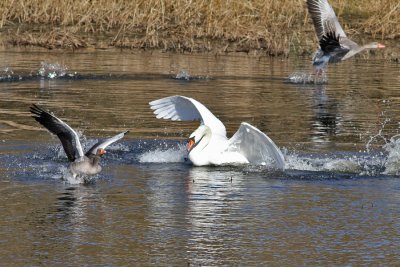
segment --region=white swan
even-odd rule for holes
[[[159,120],[161,118],[181,121],[200,120],[201,124],[190,136],[187,145],[188,153],[188,157],[193,164],[197,166],[211,165],[244,164],[248,163],[256,165],[266,165],[272,163],[275,168],[282,170],[285,168],[284,157],[279,149],[270,138],[255,127],[243,121],[236,133],[229,139],[226,136],[226,129],[222,122],[217,118],[202,104],[194,99],[183,96],[171,96],[150,102],[149,104],[154,113]]]

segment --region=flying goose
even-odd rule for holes
[[[347,37],[336,16],[334,11],[327,0],[307,0],[307,4],[308,10],[312,19],[320,46],[313,58],[313,64],[318,74],[322,73],[327,67],[328,63],[336,63],[345,60],[366,49],[384,48],[385,46],[377,42],[373,42],[365,45],[359,45]]]

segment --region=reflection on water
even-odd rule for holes
[[[392,265],[398,264],[400,187],[398,181],[399,143],[398,139],[400,74],[397,64],[357,58],[329,68],[327,83],[287,83],[290,73],[307,73],[312,69],[309,59],[275,59],[242,55],[178,55],[161,53],[105,51],[87,52],[67,52],[36,50],[0,51],[0,176],[0,262],[5,265],[61,265],[67,262],[74,265],[161,265]],[[148,105],[148,101],[175,94],[190,96],[202,102],[225,123],[229,134],[234,133],[242,121],[247,121],[267,133],[284,152],[288,168],[285,172],[275,172],[256,166],[195,168],[185,163],[186,151],[182,141],[198,126],[198,122],[174,122],[155,119]],[[68,163],[58,140],[37,125],[28,112],[31,103],[38,103],[53,111],[82,134],[83,145],[90,146],[100,137],[131,129],[130,134],[121,143],[113,145],[102,160],[103,172],[96,177],[97,182],[86,186],[72,186],[59,180]]]
[[[194,124],[156,120],[147,103],[152,100],[175,94],[188,95],[203,103],[225,122],[229,133],[234,133],[242,121],[247,121],[264,131],[282,147],[295,147],[306,151],[339,150],[351,151],[364,149],[369,137],[377,134],[386,118],[391,118],[382,134],[390,138],[398,132],[397,94],[399,70],[394,63],[354,60],[347,64],[334,65],[328,74],[330,83],[321,85],[307,84],[288,84],[285,79],[293,71],[310,68],[308,60],[292,68],[290,62],[265,58],[255,60],[251,57],[241,56],[221,57],[207,56],[167,55],[109,53],[25,54],[23,59],[18,52],[13,63],[6,58],[7,52],[0,55],[4,61],[5,67],[18,77],[35,77],[30,80],[19,82],[2,82],[0,94],[0,135],[7,133],[11,138],[26,139],[26,130],[40,130],[26,114],[28,104],[39,103],[60,115],[76,128],[89,131],[89,135],[111,134],[126,128],[132,128],[131,136],[140,138],[157,136],[180,137],[186,136],[193,130]],[[59,66],[60,70],[69,74],[57,79],[44,78],[41,74],[44,65]],[[32,138],[45,140],[45,136],[34,134]],[[174,79],[178,76],[193,78]],[[98,64],[100,59],[108,64]],[[85,114],[84,119],[79,113]],[[328,144],[321,147],[321,143]],[[381,148],[382,143],[376,145]]]
[[[340,135],[340,130],[342,122],[342,118],[338,109],[339,105],[336,100],[330,100],[328,95],[326,93],[326,86],[317,86],[314,90],[314,104],[315,120],[313,125],[314,129],[312,138],[312,142],[317,145],[318,143],[323,149],[326,144],[335,145],[335,136]]]
[[[53,183],[2,183],[1,223],[3,227],[0,245],[2,263],[46,265],[68,262],[77,264],[125,265],[133,261],[139,265],[162,264],[224,265],[272,263],[290,265],[301,262],[308,265],[351,264],[389,264],[399,262],[398,247],[400,243],[398,222],[399,189],[397,178],[375,179],[335,179],[319,180],[277,179],[261,173],[250,173],[228,168],[193,168],[183,165],[115,166],[108,170],[116,177],[111,181],[99,181],[96,185],[74,187]]]

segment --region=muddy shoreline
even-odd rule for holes
[[[277,56],[282,57],[307,55],[311,57],[318,45],[313,32],[308,31],[303,33],[306,38],[303,43],[299,40],[279,49],[273,48],[268,44],[266,40],[259,40],[252,42],[244,42],[241,40],[228,40],[223,38],[215,39],[217,38],[178,39],[174,36],[166,36],[161,44],[157,45],[152,45],[146,42],[145,37],[132,35],[126,35],[119,37],[117,31],[112,31],[106,34],[94,34],[74,33],[59,29],[40,31],[30,29],[26,29],[22,32],[14,27],[10,27],[0,33],[0,44],[5,48],[10,46],[29,47],[40,47],[51,50],[55,49],[68,50],[84,50],[88,51],[95,50],[115,49],[132,50],[141,50],[146,51],[153,50],[162,52],[183,53],[207,53],[218,54],[241,53],[258,56]],[[380,58],[391,61],[400,62],[400,49],[399,44],[394,40],[389,38],[382,41],[387,47],[381,51],[373,50],[364,52],[361,56],[365,58],[374,57]],[[370,39],[365,38],[362,42],[366,42]]]
[[[49,0],[38,0],[20,1],[4,0],[0,5],[0,42],[5,46],[36,46],[48,49],[107,49],[112,48],[154,50],[165,52],[192,53],[246,53],[285,57],[292,55],[312,54],[319,45],[304,0],[284,0],[267,2],[263,0],[241,1],[197,1],[171,0],[159,1],[153,0],[133,2],[129,1],[66,1],[55,3]],[[387,48],[383,51],[364,53],[366,57],[376,55],[385,59],[398,61],[400,48],[397,42],[400,38],[400,6],[397,0],[373,0],[353,1],[329,0],[348,36],[357,42],[364,43],[375,40],[385,43]]]

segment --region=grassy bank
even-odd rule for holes
[[[2,0],[0,4],[0,30],[6,43],[17,45],[36,45],[49,48],[64,47],[75,48],[86,47],[104,47],[151,48],[179,51],[261,51],[271,55],[287,55],[292,52],[310,52],[316,47],[317,42],[304,0],[140,0],[66,0],[62,1],[48,0]],[[398,0],[331,0],[343,26],[356,41],[362,35],[366,35],[365,39],[395,39],[400,37],[400,4]]]

